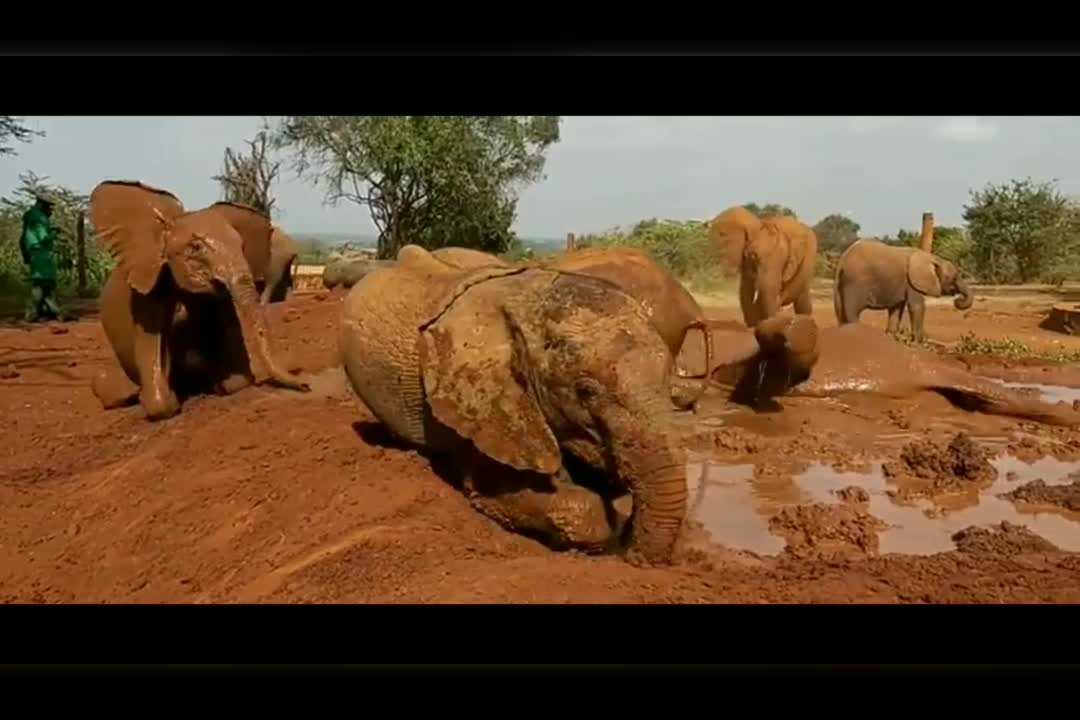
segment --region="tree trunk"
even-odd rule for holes
[[[87,282],[86,271],[87,269],[85,243],[85,214],[79,213],[77,217],[76,228],[76,250],[77,256],[76,260],[77,276],[77,292],[80,297],[86,296],[87,290]]]

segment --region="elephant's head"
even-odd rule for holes
[[[733,207],[722,212],[709,222],[708,227],[710,242],[714,250],[723,260],[729,272],[739,272],[742,265],[744,251],[752,234],[761,224],[761,220],[746,208],[740,207]]]
[[[908,280],[912,287],[922,294],[934,297],[958,295],[953,305],[958,309],[965,310],[971,307],[974,299],[971,290],[962,277],[957,267],[951,262],[935,255],[921,250],[913,250],[908,261]]]
[[[610,283],[596,278],[538,268],[485,268],[467,274],[447,293],[431,319],[421,327],[420,355],[424,390],[435,418],[472,442],[483,454],[514,469],[550,475],[560,470],[563,451],[607,475],[633,495],[634,507],[629,540],[630,557],[654,564],[671,561],[687,507],[684,454],[669,431],[671,355],[639,303]]]
[[[269,258],[270,221],[267,217],[245,206],[221,203],[196,211],[185,211],[179,200],[171,193],[136,182],[104,181],[90,195],[90,216],[99,240],[118,260],[117,272],[123,273],[132,290],[142,295],[172,292],[219,296],[231,302],[239,322],[253,379],[257,384],[269,380],[294,389],[307,390],[307,385],[278,366],[272,354],[268,327],[255,286],[255,276],[263,277]]]

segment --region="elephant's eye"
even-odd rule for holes
[[[575,384],[575,389],[578,396],[582,401],[587,401],[595,399],[602,393],[603,389],[602,385],[596,380],[590,377],[579,378]]]

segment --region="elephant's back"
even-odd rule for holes
[[[426,442],[424,419],[425,409],[418,354],[419,326],[425,317],[426,278],[391,267],[376,270],[365,275],[351,288],[344,301],[340,334],[340,352],[346,376],[357,395],[373,414],[395,434],[413,444],[422,445]]]
[[[627,248],[595,249],[589,248],[565,255],[546,265],[551,269],[587,275],[605,280],[617,286],[625,293],[636,299],[644,308],[653,326],[662,337],[673,356],[678,354],[690,323],[704,318],[704,313],[694,298],[675,276],[642,251]]]

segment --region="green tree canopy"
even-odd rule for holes
[[[513,240],[511,226],[516,215],[517,195],[523,187],[541,177],[547,148],[559,140],[559,116],[291,116],[282,120],[272,140],[275,146],[292,152],[295,170],[325,185],[327,201],[334,203],[343,199],[368,207],[379,233],[378,256],[393,257],[401,246],[412,242],[429,248],[455,244],[495,252],[506,252]]]
[[[25,123],[22,118],[0,115],[0,155],[13,155],[17,152],[11,144],[12,141],[27,143],[37,136],[44,136],[44,132],[30,129]]]
[[[743,207],[751,212],[759,218],[764,218],[780,216],[788,216],[797,217],[796,213],[790,208],[776,203],[769,203],[762,206],[752,202],[743,205]]]
[[[819,221],[813,228],[818,240],[819,246],[823,251],[838,250],[845,248],[857,239],[860,228],[859,224],[847,216],[839,214],[830,214]]]
[[[1026,283],[1045,278],[1055,266],[1059,266],[1074,248],[1075,215],[1066,197],[1059,192],[1055,182],[1036,182],[1028,178],[995,185],[989,184],[979,191],[971,191],[971,203],[964,206],[963,216],[968,225],[972,246],[972,257],[979,276],[986,281],[996,283]]]
[[[268,145],[269,137],[266,129],[262,129],[252,140],[246,141],[251,153],[246,155],[227,147],[224,152],[223,168],[220,174],[212,178],[222,186],[222,200],[249,205],[271,216],[275,201],[272,195],[272,186],[277,177],[281,165],[280,161],[271,161],[268,156]]]

